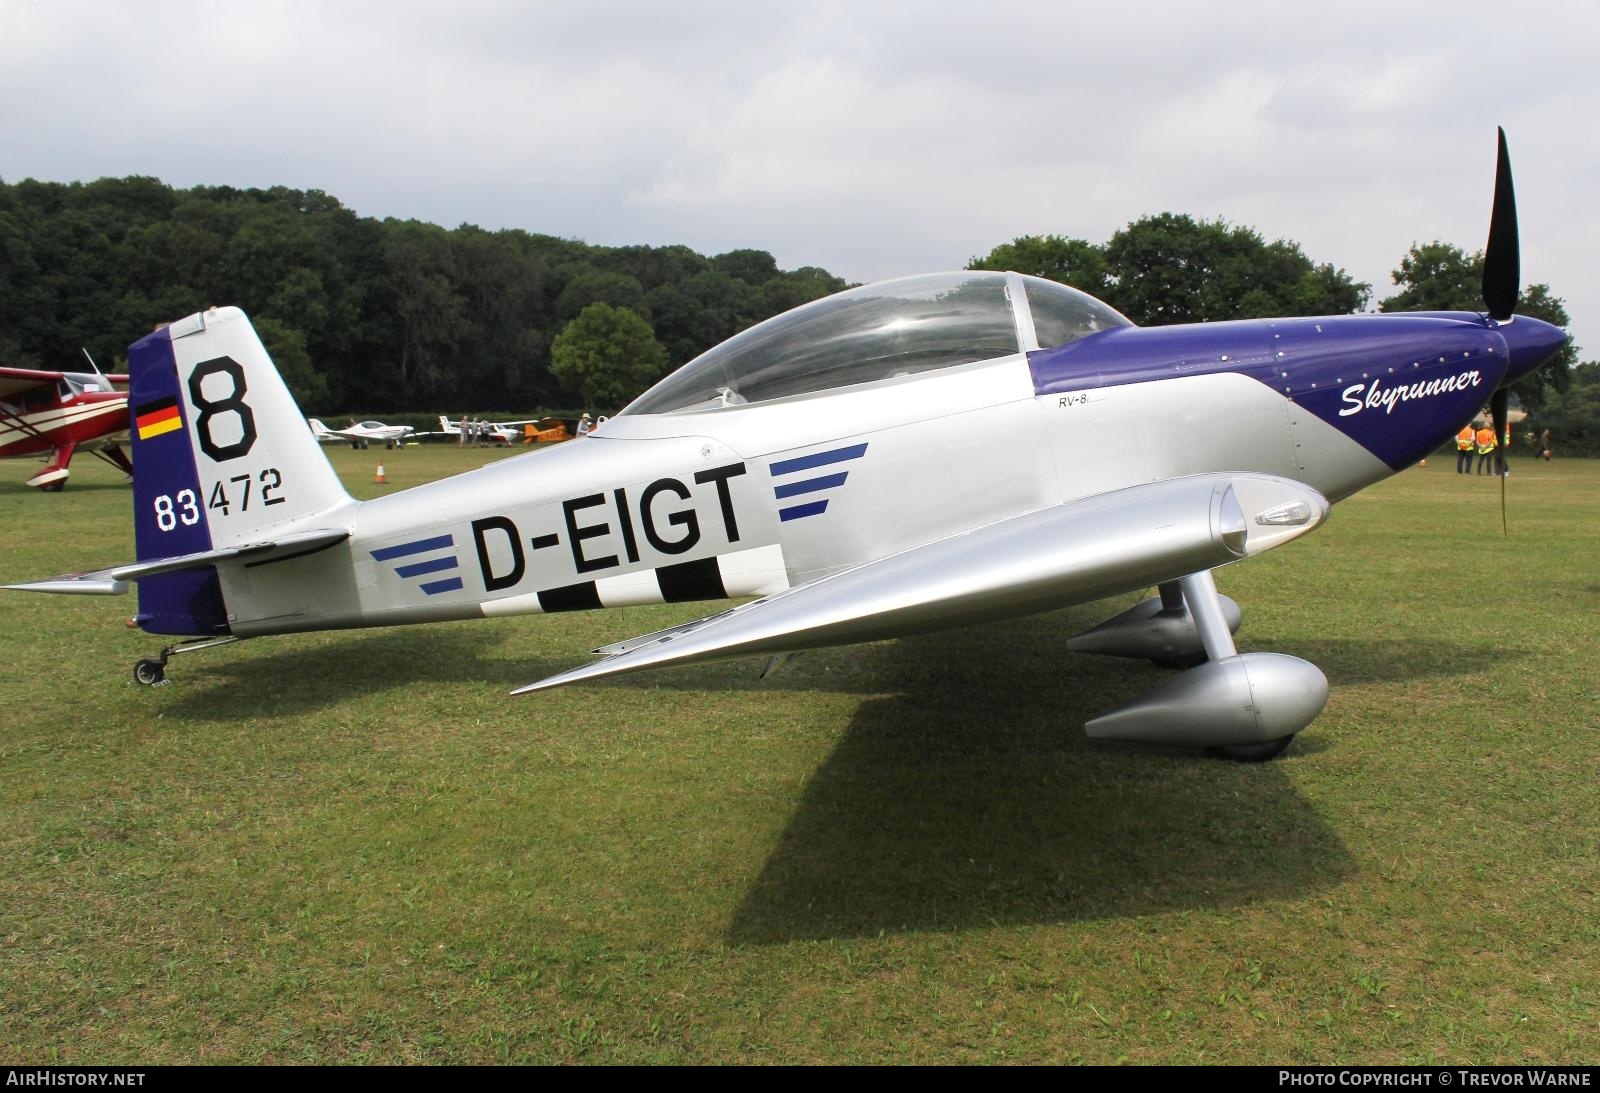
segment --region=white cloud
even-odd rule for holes
[[[684,242],[708,252],[742,246],[770,248],[784,265],[819,264],[855,280],[955,265],[1019,233],[1061,232],[1099,241],[1136,216],[1166,210],[1221,217],[1300,242],[1313,259],[1339,264],[1386,294],[1388,272],[1412,242],[1441,237],[1475,249],[1486,229],[1496,122],[1508,125],[1516,154],[1527,274],[1567,298],[1580,339],[1600,355],[1600,289],[1591,265],[1598,231],[1584,213],[1600,158],[1593,126],[1600,86],[1589,76],[1600,32],[1589,7],[1574,2],[1494,8],[1482,3],[1367,4],[1334,13],[1261,0],[1219,6],[1142,0],[1124,4],[960,3],[950,0],[774,5],[725,2],[457,3],[153,2],[127,6],[72,0],[0,0],[0,173],[68,180],[142,172],[174,182],[321,187],[364,213],[511,227],[607,242]]]

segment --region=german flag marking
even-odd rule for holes
[[[145,440],[182,428],[182,420],[176,397],[168,397],[139,406],[135,412],[135,423],[138,439]]]

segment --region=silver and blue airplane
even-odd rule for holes
[[[1211,572],[1292,540],[1320,525],[1332,504],[1418,461],[1490,403],[1503,431],[1506,388],[1562,347],[1563,330],[1513,313],[1519,282],[1515,212],[1503,134],[1485,277],[1486,312],[1350,315],[1140,328],[1097,299],[1060,284],[1011,272],[956,272],[909,277],[848,290],[765,321],[687,363],[584,439],[362,503],[346,493],[243,312],[227,307],[188,316],[134,343],[130,353],[136,556],[132,565],[10,587],[49,592],[117,593],[137,584],[139,627],[181,639],[134,668],[140,683],[161,682],[170,655],[266,635],[701,600],[744,601],[698,620],[602,648],[597,660],[522,688],[522,692],[707,659],[785,654],[1063,608],[1154,587],[1158,594],[1068,642],[1071,650],[1147,658],[1188,670],[1085,725],[1091,736],[1191,746],[1241,760],[1275,756],[1322,711],[1329,685],[1316,666],[1287,655],[1236,650],[1239,607],[1218,593]]]

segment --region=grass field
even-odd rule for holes
[[[1329,707],[1280,761],[1244,766],[1171,750],[1087,741],[1081,722],[1167,677],[1154,667],[1065,654],[1064,640],[1122,603],[808,656],[763,683],[751,661],[686,668],[511,700],[507,690],[583,660],[593,646],[697,616],[696,605],[261,640],[173,660],[166,688],[134,686],[129,668],[160,641],[123,627],[134,600],[0,595],[0,1058],[13,1062],[1464,1062],[1600,1060],[1600,740],[1597,736],[1600,462],[1520,463],[1510,481],[1512,538],[1500,538],[1497,481],[1459,478],[1439,459],[1340,504],[1325,530],[1218,576],[1245,611],[1240,648],[1292,652],[1320,665],[1333,684]],[[111,471],[84,457],[60,496],[24,489],[29,464],[0,464],[0,581],[131,560],[130,492]],[[354,492],[367,496],[452,472],[493,455],[446,448],[329,453]],[[380,458],[393,484],[370,484]]]

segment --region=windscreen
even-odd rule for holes
[[[847,290],[770,319],[709,350],[652,388],[624,410],[623,414],[656,414],[759,402],[933,370],[1017,353],[1019,347],[1004,273],[962,272],[910,277]]]
[[[1023,275],[1023,280],[1040,348],[1053,348],[1107,329],[1132,325],[1130,321],[1107,305],[1083,292],[1060,283],[1033,276]]]

